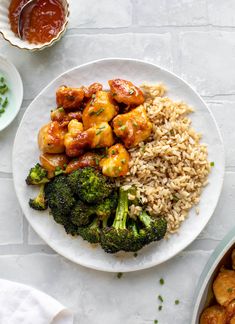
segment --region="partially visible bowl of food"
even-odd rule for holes
[[[46,1],[40,0],[33,0],[30,2],[27,0],[2,0],[0,3],[0,32],[3,36],[10,44],[19,48],[32,51],[41,50],[50,46],[62,38],[67,26],[69,15],[69,4],[67,0],[50,0]]]
[[[222,241],[214,251],[204,269],[199,281],[197,290],[195,296],[196,296],[191,324],[235,324],[235,229],[233,229]]]

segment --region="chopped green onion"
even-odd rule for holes
[[[7,96],[2,104],[2,108],[6,108],[6,107],[8,104],[8,99]]]
[[[172,199],[174,202],[178,202],[179,200],[179,198],[177,196],[173,195],[173,199]]]
[[[161,311],[163,306],[161,305],[159,305],[158,310]]]
[[[1,86],[0,87],[0,93],[1,95],[5,94],[8,90],[8,88],[6,84],[5,84]]]
[[[129,92],[130,96],[131,95],[135,92],[134,89],[130,89]]]
[[[4,83],[5,80],[4,77],[1,77],[0,80],[1,83]]]
[[[103,112],[104,112],[105,109],[104,108],[100,108],[97,112],[96,110],[96,115],[98,116]]]
[[[162,277],[159,281],[160,285],[164,285],[164,283],[165,283],[163,278]]]
[[[106,109],[102,108],[98,109],[100,110],[94,111],[94,110],[89,113],[90,116],[94,115],[98,116]]]
[[[1,109],[0,110],[0,114],[4,113],[5,111],[5,109],[3,108]]]
[[[181,302],[179,300],[175,300],[175,305],[177,305]]]
[[[213,167],[214,167],[215,163],[214,162],[210,162],[210,166]]]
[[[124,164],[126,163],[126,159],[121,159],[121,163]]]
[[[120,279],[121,279],[121,278],[123,275],[124,274],[120,272],[117,274],[117,278]]]
[[[104,128],[105,130],[106,126],[103,126],[98,128],[99,129],[96,133],[96,135],[99,135],[103,130]]]
[[[159,295],[158,298],[160,301],[161,302],[163,302],[163,299],[161,295]]]
[[[126,125],[124,125],[119,128],[123,131],[126,129]]]
[[[234,288],[229,288],[228,287],[227,292],[232,293],[233,289]]]
[[[158,324],[158,320],[154,320],[154,324]]]

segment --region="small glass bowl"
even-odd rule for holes
[[[11,0],[1,0],[0,3],[0,32],[3,36],[5,40],[6,40],[12,45],[20,49],[24,49],[26,50],[33,51],[42,50],[53,45],[56,42],[60,40],[64,33],[65,33],[69,18],[70,13],[69,10],[69,4],[67,0],[61,0],[61,2],[64,8],[65,12],[65,21],[60,32],[49,42],[40,44],[35,44],[27,42],[29,41],[22,40],[14,34],[12,30],[11,29],[9,18],[8,19],[9,8]]]

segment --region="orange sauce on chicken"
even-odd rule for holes
[[[22,22],[24,27],[23,30],[23,39],[27,40],[28,42],[37,44],[40,43],[47,43],[59,33],[65,21],[65,14],[63,6],[59,0],[37,0],[34,4],[29,6],[25,13],[22,17],[23,21]],[[12,0],[9,7],[9,18],[11,26],[12,31],[16,34],[18,34],[18,21],[20,12],[23,5],[29,0]]]

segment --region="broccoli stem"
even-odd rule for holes
[[[142,211],[139,216],[140,221],[147,227],[150,227],[151,225],[152,220],[150,216],[145,212],[147,211]]]
[[[117,229],[126,229],[126,224],[128,212],[128,192],[126,191],[122,188],[120,188],[119,193],[119,198],[118,205],[116,211],[115,219],[114,220],[113,227]]]
[[[99,225],[99,219],[96,217],[88,227],[90,228],[88,229],[96,229]]]

